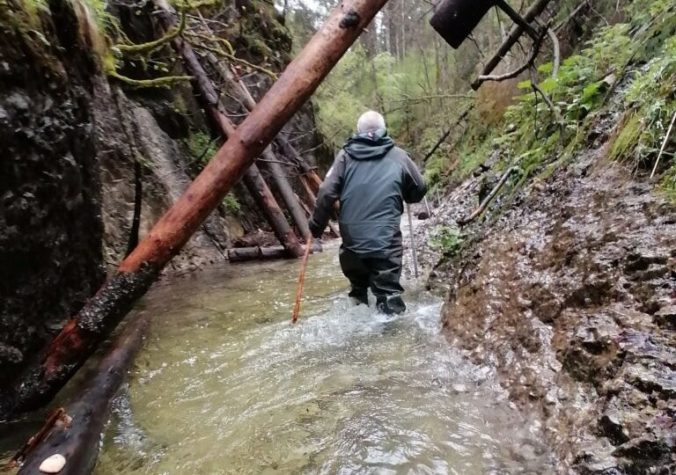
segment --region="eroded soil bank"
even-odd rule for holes
[[[565,466],[579,473],[674,473],[676,374],[675,336],[676,308],[676,209],[653,192],[651,184],[632,177],[625,169],[606,162],[603,147],[579,159],[575,165],[517,195],[512,207],[496,220],[495,213],[485,222],[473,225],[463,250],[453,258],[442,260],[431,273],[432,285],[451,284],[441,315],[447,340],[467,350],[476,361],[495,365],[511,398],[524,406],[539,408],[545,418],[547,437]],[[436,225],[450,223],[468,211],[476,200],[480,180],[473,178],[456,189],[417,238],[424,239]]]

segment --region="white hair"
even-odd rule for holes
[[[384,117],[379,113],[373,110],[369,110],[361,115],[358,120],[357,125],[357,133],[364,133],[386,128]]]

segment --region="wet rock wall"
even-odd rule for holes
[[[532,187],[516,200],[515,206],[482,232],[481,237],[465,249],[463,256],[445,267],[451,288],[442,314],[444,331],[449,340],[465,348],[472,358],[496,366],[514,401],[540,408],[545,418],[548,438],[562,461],[562,473],[672,473],[676,468],[674,431],[676,427],[674,408],[676,373],[674,321],[676,294],[676,208],[654,193],[650,184],[634,179],[627,171],[602,159],[606,151],[602,148],[580,158],[575,166],[561,171],[546,183]]]
[[[136,163],[140,164],[142,188],[139,235],[141,239],[190,182],[192,157],[184,143],[192,128],[199,128],[199,110],[189,85],[172,91],[128,92],[101,73],[99,44],[104,39],[81,4],[55,0],[33,11],[21,3],[0,6],[0,389],[10,387],[26,365],[99,288],[108,271],[114,270],[127,251],[136,200]],[[222,249],[243,232],[238,220],[221,212],[213,215],[168,268],[180,272],[223,260]],[[4,403],[0,390],[0,409]],[[183,104],[181,112],[174,103]]]
[[[92,87],[90,76],[96,72],[95,62],[87,51],[86,38],[80,35],[73,11],[56,6],[50,22],[9,9],[0,9],[0,387],[5,386],[59,326],[63,318],[78,309],[104,279],[101,246],[103,228],[101,220],[101,185],[98,171],[92,112],[90,106]],[[27,32],[31,22],[38,22],[35,30]]]

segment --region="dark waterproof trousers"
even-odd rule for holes
[[[339,257],[342,271],[350,282],[352,287],[349,296],[368,305],[367,290],[369,287],[376,298],[376,306],[385,313],[401,313],[406,309],[401,296],[404,289],[399,283],[402,269],[402,258],[403,250],[401,246],[397,246],[386,253],[384,257],[371,257],[361,256],[343,247],[340,248]]]

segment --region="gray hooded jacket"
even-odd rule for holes
[[[397,147],[384,130],[354,135],[338,154],[319,191],[314,213],[310,223],[310,229],[315,236],[321,235],[328,222],[334,202],[339,199],[341,205],[339,223],[344,247],[360,255],[375,257],[385,257],[390,251],[401,247],[400,219],[404,209],[403,202],[412,203],[421,201],[427,190],[424,180],[414,163],[405,151]]]

